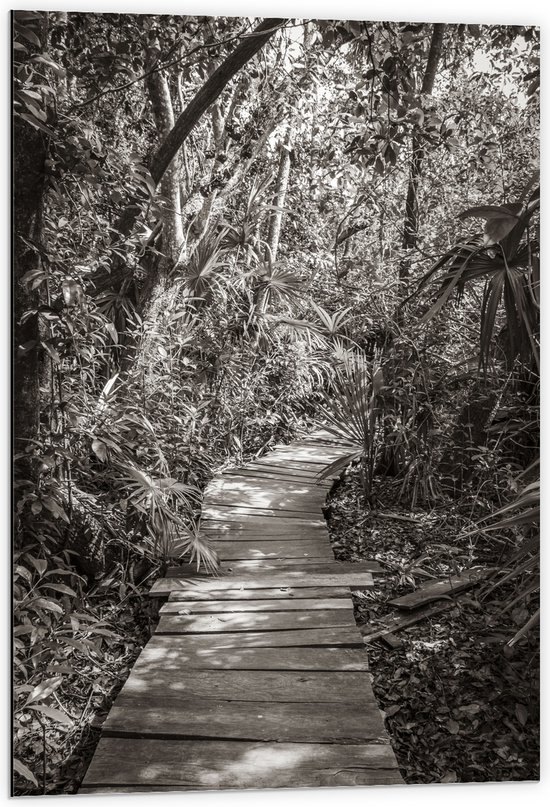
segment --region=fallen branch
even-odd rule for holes
[[[403,521],[412,523],[417,524],[422,524],[421,520],[417,518],[391,513],[377,513],[377,517]]]
[[[457,593],[471,587],[485,578],[490,574],[491,570],[479,567],[467,570],[460,574],[417,588],[414,592],[392,600],[388,603],[401,609],[408,610],[413,610],[427,604]]]
[[[391,614],[380,621],[378,625],[373,627],[372,625],[359,626],[360,632],[362,633],[364,642],[369,643],[379,639],[384,639],[394,633],[411,626],[422,620],[440,613],[454,606],[459,598],[454,599],[450,599],[423,607],[418,609],[412,613],[399,613]]]

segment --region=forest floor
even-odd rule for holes
[[[74,652],[70,661],[73,675],[56,693],[59,705],[63,712],[71,717],[69,726],[55,723],[44,736],[26,737],[24,757],[36,772],[42,771],[34,788],[30,782],[19,782],[14,795],[69,795],[77,792],[99,740],[103,723],[138,656],[149,637],[156,618],[156,607],[147,596],[151,581],[127,589],[123,594],[118,587],[111,587],[109,577],[88,591],[81,604],[81,611],[93,618],[103,627],[93,629],[93,639],[87,639],[86,652]]]
[[[539,636],[536,630],[510,648],[505,645],[527,619],[523,605],[502,612],[513,599],[510,589],[499,588],[483,600],[478,586],[459,598],[457,605],[394,635],[403,643],[393,650],[376,641],[368,644],[373,686],[406,783],[461,782],[535,780],[539,778]],[[446,502],[435,509],[417,507],[413,514],[398,502],[399,486],[390,480],[378,481],[374,491],[379,510],[364,509],[358,474],[351,469],[336,486],[328,503],[327,514],[333,548],[338,560],[376,559],[388,569],[375,589],[353,595],[356,615],[359,626],[396,611],[387,601],[412,591],[414,587],[429,580],[429,575],[439,579],[475,565],[490,565],[498,560],[503,545],[486,535],[476,539],[459,537],[471,523],[471,505]]]

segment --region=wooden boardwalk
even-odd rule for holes
[[[203,576],[178,567],[154,584],[151,595],[165,598],[156,630],[141,654],[105,722],[101,738],[80,790],[84,793],[141,792],[242,788],[307,787],[403,783],[370,683],[367,654],[355,622],[350,589],[371,587],[377,563],[335,563],[322,510],[330,482],[318,483],[317,473],[347,451],[327,433],[320,431],[238,469],[225,472],[213,480],[205,493],[202,526],[210,534],[221,561],[220,577]]]

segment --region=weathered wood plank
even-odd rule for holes
[[[317,570],[321,574],[349,576],[365,573],[379,572],[382,568],[377,561],[365,561],[355,562],[337,561],[333,558],[330,563],[304,563],[301,559],[296,566],[291,565],[288,570],[279,574],[289,574],[291,579],[299,578],[305,575],[315,574]],[[273,575],[269,574],[230,574],[222,575],[198,574],[194,572],[192,578],[200,580],[226,580],[230,578],[257,579],[264,579]],[[196,566],[187,563],[167,568],[166,577],[176,577],[181,576],[187,579],[187,573],[195,570]]]
[[[268,509],[281,509],[311,511],[316,512],[323,504],[326,499],[326,490],[313,487],[309,484],[294,484],[270,480],[263,484],[266,480],[251,479],[247,480],[248,484],[243,484],[243,480],[232,481],[236,478],[228,477],[220,480],[215,484],[211,484],[205,491],[204,500],[218,502],[222,500],[226,501],[228,506],[238,504],[242,502],[242,506],[257,507]]]
[[[170,595],[169,600],[160,608],[160,613],[203,614],[207,613],[218,614],[224,614],[250,612],[305,611],[349,610],[353,615],[353,604],[350,597],[328,597],[316,599],[307,598],[301,599],[295,598],[263,600],[259,599],[241,600],[222,600],[192,601],[172,598],[182,596],[178,593]]]
[[[279,463],[275,462],[270,463],[267,460],[253,461],[239,470],[244,472],[273,474],[278,475],[283,474],[293,480],[305,481],[308,484],[327,484],[332,485],[336,476],[321,478],[320,475],[326,467],[324,463],[312,464],[292,463],[289,461]]]
[[[211,546],[216,552],[221,560],[250,560],[272,558],[280,560],[307,557],[327,558],[333,560],[335,559],[329,544],[323,536],[317,539],[299,540],[291,542],[277,539],[271,540],[259,539],[253,543],[228,539],[211,541]]]
[[[435,601],[447,596],[451,596],[460,592],[474,585],[481,580],[487,577],[488,571],[486,568],[469,569],[458,575],[453,576],[444,580],[440,580],[420,587],[410,594],[399,597],[389,601],[391,605],[407,610],[411,610]]]
[[[251,560],[227,560],[220,562],[217,572],[224,576],[242,573],[249,573],[256,571],[263,573],[277,573],[285,569],[305,571],[307,566],[312,565],[314,572],[320,570],[321,566],[329,569],[334,562],[334,558],[303,558],[277,559],[271,559],[267,558]],[[184,577],[188,575],[194,576],[198,574],[202,577],[205,573],[196,570],[196,565],[184,564],[183,567],[176,567],[176,569],[182,568],[184,572],[176,571],[165,576]]]
[[[455,600],[447,600],[438,601],[410,611],[402,611],[393,613],[377,621],[373,624],[360,625],[359,628],[364,638],[365,644],[381,638],[384,638],[394,633],[407,628],[422,620],[439,614],[455,605]],[[459,596],[455,599],[459,600]]]
[[[194,590],[188,592],[176,591],[170,593],[169,600],[173,601],[178,600],[203,601],[218,600],[245,601],[249,600],[264,600],[269,601],[286,599],[290,602],[298,599],[329,598],[342,598],[350,602],[350,589],[343,587],[313,587],[294,588],[290,586],[284,586],[260,589],[247,589],[198,591]]]
[[[319,445],[307,445],[299,443],[292,446],[283,446],[279,447],[269,455],[269,460],[298,462],[306,464],[321,464],[326,466],[339,458],[347,455],[350,451],[349,447],[342,448]]]
[[[257,509],[251,508],[244,508],[252,511],[240,513],[236,507],[228,507],[226,513],[221,513],[213,518],[206,514],[201,514],[201,521],[212,521],[217,524],[221,521],[240,524],[244,527],[251,527],[256,528],[262,525],[268,528],[275,529],[280,529],[286,526],[290,526],[294,529],[304,528],[327,529],[325,520],[320,512],[316,511],[313,517],[310,513],[303,513],[301,517],[289,515],[288,513],[280,513],[275,523],[271,515],[266,515]]]
[[[225,649],[252,647],[307,647],[324,646],[363,647],[363,640],[361,634],[355,626],[299,629],[232,632],[202,633],[184,633],[170,624],[163,628],[161,619],[154,635],[176,635],[185,636],[191,648],[196,647],[208,647],[213,652]],[[171,618],[165,617],[167,622]]]
[[[402,783],[391,748],[388,744],[367,743],[347,745],[221,741],[152,740],[148,739],[102,738],[83,782],[83,792],[127,792],[168,790],[177,788],[182,790],[353,786]],[[125,766],[120,764],[121,759],[126,761]]]
[[[319,489],[327,492],[332,486],[333,482],[325,480],[318,480],[317,476],[305,473],[300,476],[298,471],[293,475],[291,471],[287,471],[282,468],[278,470],[274,468],[267,469],[265,468],[243,468],[223,471],[222,478],[249,479],[268,482],[270,480],[291,483],[291,484],[300,483],[302,479],[309,488],[313,490]]]
[[[257,511],[264,515],[281,514],[289,518],[294,517],[299,517],[303,518],[304,514],[316,515],[320,513],[324,504],[324,497],[317,500],[311,498],[300,501],[300,496],[291,496],[285,497],[275,494],[269,497],[261,497],[252,491],[248,494],[231,491],[223,491],[217,492],[206,492],[203,501],[203,510],[206,514],[210,509],[218,510],[222,508],[225,513],[226,508],[237,508],[241,511]]]
[[[318,514],[300,513],[290,514],[286,512],[234,507],[227,507],[210,505],[203,509],[202,520],[207,521],[234,523],[240,523],[244,526],[259,528],[266,526],[272,529],[284,529],[287,525],[297,530],[301,527],[315,527],[326,531],[326,523],[322,515]],[[277,512],[276,518],[278,523],[274,523],[274,516]]]
[[[239,526],[237,522],[219,521],[204,521],[201,525],[201,532],[212,540],[225,540],[248,541],[273,540],[294,542],[308,540],[320,540],[328,543],[328,531],[325,523],[315,527],[297,525],[268,527],[261,525],[248,524]]]
[[[338,447],[347,452],[357,450],[359,446],[357,443],[352,443],[348,441],[342,440],[341,441],[334,438],[332,440],[328,439],[316,439],[309,436],[299,441],[302,446],[311,446],[332,449]]]
[[[181,564],[167,569],[165,575],[170,578],[175,577],[201,579],[225,579],[229,577],[238,577],[251,574],[256,570],[263,575],[270,573],[281,573],[287,569],[294,573],[302,572],[306,574],[342,574],[366,572],[373,573],[379,573],[383,571],[381,566],[375,561],[367,561],[355,563],[336,562],[333,556],[329,558],[307,558],[243,560],[224,561],[220,563],[217,574],[213,575],[196,569],[196,564]]]
[[[249,574],[256,571],[263,573],[277,573],[287,568],[292,570],[307,571],[310,565],[313,566],[313,572],[322,569],[330,569],[334,563],[334,558],[303,558],[277,559],[271,559],[267,558],[251,560],[225,560],[220,562],[217,571],[217,575],[211,575],[205,571],[197,570],[196,565],[184,563],[168,569],[165,577],[190,577],[204,579],[213,579],[219,575],[224,577],[242,573]]]
[[[356,627],[353,612],[341,609],[337,610],[311,612],[250,612],[223,614],[190,615],[174,613],[173,609],[164,610],[164,605],[160,612],[160,619],[155,633],[196,634],[249,631],[299,630],[312,628],[319,629],[339,627]]]
[[[239,514],[229,507],[227,514],[213,517],[202,514],[201,519],[201,525],[215,528],[238,529],[239,531],[252,530],[260,531],[260,538],[262,533],[268,534],[272,533],[277,534],[284,533],[288,530],[292,530],[298,538],[301,532],[307,533],[320,531],[326,534],[328,531],[326,521],[318,517],[314,519],[307,516],[301,519],[281,515],[275,520],[258,512]]]
[[[285,509],[279,505],[281,509],[262,507],[258,506],[256,507],[236,503],[232,505],[221,502],[210,501],[205,497],[202,512],[205,518],[214,519],[225,519],[228,515],[233,516],[244,516],[276,518],[284,519],[287,521],[292,520],[305,521],[305,519],[322,524],[325,523],[323,516],[319,512],[320,508],[311,503],[311,509],[294,505],[299,509]]]
[[[287,545],[287,551],[269,551],[268,542],[257,542],[264,545],[266,551],[258,550],[256,542],[234,541],[230,538],[219,541],[210,541],[210,546],[216,553],[220,562],[220,571],[231,569],[254,569],[260,567],[274,569],[279,567],[298,566],[310,561],[317,563],[334,563],[334,556],[329,544],[325,540],[311,541],[307,549],[301,549],[300,545],[296,546],[293,541],[282,542],[278,545]],[[182,556],[185,546],[176,540],[166,555],[174,561],[178,562],[183,574],[197,574],[197,562],[191,563],[185,561],[186,553]]]
[[[284,481],[277,478],[270,478],[266,479],[258,477],[222,475],[210,482],[206,490],[206,493],[226,491],[243,494],[256,493],[261,496],[271,496],[279,494],[283,496],[292,495],[324,501],[326,497],[326,492],[323,487],[307,480],[294,479],[290,481]]]
[[[138,736],[154,738],[173,738],[254,740],[288,742],[335,743],[388,742],[377,703],[324,704],[312,703],[265,703],[217,700],[188,700],[171,693],[160,701],[143,693],[127,695],[121,693],[106,720],[103,729],[103,736]]]
[[[320,646],[310,647],[259,647],[219,648],[213,652],[208,643],[190,642],[188,637],[176,636],[153,635],[138,658],[134,668],[137,672],[156,662],[161,662],[164,668],[173,672],[175,678],[185,676],[190,669],[202,670],[215,669],[240,670],[345,670],[368,671],[368,656],[363,646],[354,648]]]
[[[279,572],[256,574],[236,573],[230,576],[211,578],[200,577],[186,578],[163,578],[156,581],[150,591],[150,596],[165,596],[173,591],[201,591],[271,588],[290,586],[295,588],[317,586],[329,587],[334,586],[347,586],[355,588],[369,588],[374,586],[373,575],[369,572],[352,573],[348,572],[306,573],[302,571],[294,571],[290,569]]]
[[[364,672],[320,671],[224,670],[190,670],[180,677],[176,677],[160,661],[133,671],[122,689],[122,696],[142,693],[152,700],[163,704],[166,698],[176,694],[180,700],[208,699],[250,702],[289,703],[302,702],[311,703],[313,698],[317,703],[374,703],[371,687],[365,686]]]

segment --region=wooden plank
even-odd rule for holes
[[[418,588],[410,594],[390,600],[390,604],[402,609],[411,610],[435,601],[447,596],[451,596],[472,586],[488,576],[488,570],[484,568],[469,569],[458,575],[453,576],[444,580],[437,581]]]
[[[343,457],[350,453],[350,449],[317,445],[301,445],[280,447],[268,455],[270,461],[276,460],[283,462],[287,461],[298,462],[306,464],[322,464],[327,466],[338,458]]]
[[[259,528],[246,525],[239,526],[237,522],[218,522],[204,521],[201,526],[201,533],[211,540],[259,541],[264,540],[272,540],[296,542],[307,540],[323,541],[329,544],[328,532],[326,524],[321,524],[320,528],[302,527],[280,527],[276,526],[271,528],[263,526]]]
[[[248,468],[257,466],[262,467],[267,465],[270,466],[283,467],[293,471],[303,471],[313,475],[326,468],[333,460],[315,459],[305,460],[296,456],[293,457],[289,452],[271,452],[253,460],[242,467]]]
[[[363,641],[358,629],[354,626],[281,630],[249,631],[236,632],[198,633],[184,633],[169,623],[164,630],[161,625],[162,618],[154,635],[177,635],[184,636],[189,643],[190,648],[197,647],[208,647],[212,653],[225,649],[253,647],[307,647],[326,646],[363,647]],[[166,617],[167,622],[172,618]]]
[[[323,561],[334,562],[334,556],[329,546],[321,544],[317,546],[310,544],[305,549],[290,542],[280,542],[288,546],[288,550],[274,549],[270,552],[266,545],[265,550],[258,549],[256,544],[250,546],[250,542],[213,542],[212,547],[216,552],[221,561],[228,563],[235,561],[245,561],[251,564],[251,569],[256,562],[267,561],[276,566],[291,566],[298,565],[305,560],[310,559],[319,563]]]
[[[391,747],[387,744],[368,743],[340,745],[313,743],[309,744],[203,740],[199,743],[187,740],[158,740],[103,737],[100,741],[83,783],[81,792],[146,792],[178,789],[182,790],[353,786],[402,783]]]
[[[216,652],[212,651],[208,643],[189,642],[189,637],[175,636],[153,635],[137,659],[134,669],[138,671],[158,661],[168,670],[172,671],[175,678],[184,677],[190,669],[203,670],[213,669],[254,670],[346,670],[368,671],[368,656],[363,645],[353,648],[323,646],[305,647],[276,647],[218,648]]]
[[[327,597],[318,599],[304,598],[262,600],[258,599],[240,600],[220,600],[194,601],[171,598],[183,596],[179,594],[172,594],[169,599],[160,609],[160,613],[203,614],[207,613],[232,614],[230,613],[285,611],[289,612],[300,611],[308,611],[350,610],[353,615],[353,605],[350,597],[334,598]]]
[[[284,509],[281,505],[277,505],[282,509],[260,507],[238,504],[225,504],[221,501],[212,502],[205,498],[202,509],[203,517],[211,519],[225,519],[228,515],[234,517],[248,516],[257,517],[280,518],[286,521],[297,520],[304,522],[309,521],[320,523],[324,523],[324,518],[320,512],[321,508],[317,508],[314,504],[310,505],[311,509],[302,508],[297,505],[298,509]]]
[[[227,478],[263,480],[267,481],[271,480],[292,483],[300,482],[301,477],[283,469],[279,470],[272,468],[268,470],[265,468],[243,468],[232,470],[227,470],[223,472],[222,477]],[[317,489],[326,491],[331,488],[333,483],[327,480],[321,481],[309,474],[303,474],[303,481],[313,490]]]
[[[329,563],[319,563],[315,561],[304,563],[302,559],[298,559],[298,564],[289,564],[288,574],[295,578],[305,575],[316,574],[343,575],[379,572],[383,569],[377,561],[365,561],[355,562],[335,561],[333,557]],[[181,564],[177,566],[167,568],[165,577],[178,577],[187,578],[190,573],[193,579],[224,580],[229,578],[260,579],[270,576],[266,574],[257,575],[242,573],[232,573],[212,575],[196,573],[196,565],[190,564]],[[236,564],[225,563],[226,567],[232,565],[236,567]]]
[[[165,702],[167,697],[177,696],[178,701],[204,700],[208,699],[263,703],[281,703],[316,702],[320,704],[329,703],[373,703],[372,689],[365,686],[365,672],[325,671],[219,670],[190,670],[178,678],[160,662],[133,671],[121,691],[122,696],[142,693],[152,701]]]
[[[206,493],[228,491],[247,494],[251,492],[255,492],[262,496],[274,494],[303,496],[323,500],[326,496],[326,492],[323,488],[308,480],[293,479],[288,482],[277,478],[266,478],[247,476],[232,476],[221,475],[210,482],[206,489]]]
[[[297,540],[292,542],[276,539],[271,540],[259,539],[253,543],[245,541],[228,540],[228,539],[212,541],[211,546],[216,552],[221,560],[235,560],[275,558],[281,560],[286,559],[308,557],[325,557],[334,561],[334,556],[328,542],[323,536],[317,539]]]
[[[273,529],[279,529],[289,527],[296,530],[305,527],[312,527],[315,529],[326,529],[326,523],[324,519],[321,515],[316,513],[314,518],[308,513],[303,513],[300,519],[297,515],[291,516],[286,513],[281,513],[277,518],[276,523],[271,515],[266,515],[257,509],[243,507],[244,510],[250,510],[252,512],[240,513],[236,507],[226,507],[227,512],[221,513],[214,517],[207,515],[202,516],[202,521],[214,521],[217,525],[220,521],[224,521],[230,524],[240,524],[244,527],[252,527],[256,528],[261,526]]]
[[[210,579],[220,575],[224,577],[242,573],[250,574],[254,571],[265,573],[277,573],[285,569],[307,571],[310,565],[313,567],[312,571],[318,571],[322,568],[331,569],[334,563],[334,557],[329,558],[302,558],[278,559],[232,560],[221,561],[217,569],[217,576],[200,569],[197,572],[196,563],[192,564],[184,563],[168,569],[165,576],[170,577],[198,577],[202,579]]]
[[[302,506],[306,511],[312,506],[322,506],[326,498],[326,490],[312,485],[301,483],[277,482],[273,480],[248,479],[244,485],[244,480],[233,477],[226,477],[207,487],[203,498],[207,500],[219,501],[223,496],[229,504],[242,501],[244,505],[267,508],[278,508],[285,505],[289,509],[298,509]]]
[[[323,438],[315,439],[311,435],[300,440],[300,444],[304,446],[317,446],[328,449],[339,448],[347,452],[357,450],[361,446],[358,444],[343,440]]]
[[[407,628],[422,620],[438,614],[455,606],[457,601],[461,601],[459,596],[452,600],[447,599],[435,602],[422,607],[417,608],[411,611],[403,611],[390,614],[382,619],[377,621],[373,624],[360,625],[359,628],[364,638],[365,644],[381,638],[385,638],[393,633]]]
[[[240,515],[234,511],[230,511],[226,515],[213,518],[202,515],[201,520],[202,528],[207,527],[218,529],[222,528],[242,531],[253,530],[258,532],[260,538],[262,534],[286,534],[290,529],[297,538],[302,533],[315,533],[320,531],[326,534],[327,530],[326,520],[320,518],[312,519],[308,517],[301,519],[280,516],[275,520],[257,513]]]
[[[188,592],[174,591],[170,593],[169,600],[173,601],[180,600],[189,600],[195,602],[217,600],[246,601],[251,600],[280,601],[287,598],[290,603],[297,599],[330,598],[341,598],[351,602],[349,589],[342,587],[312,587],[294,588],[290,586],[283,586],[261,589],[212,590],[202,591],[193,590]]]
[[[388,742],[379,710],[374,700],[370,704],[353,702],[349,704],[285,703],[262,703],[218,700],[189,701],[171,694],[160,701],[143,693],[133,695],[119,695],[103,726],[103,736],[138,736],[154,738],[173,738],[255,740],[285,742],[337,743]]]
[[[225,576],[241,573],[251,573],[252,571],[276,573],[286,569],[306,571],[308,566],[312,566],[314,572],[320,570],[321,566],[330,569],[334,562],[334,558],[305,558],[276,559],[234,560],[221,561],[218,567],[218,573]],[[194,576],[198,574],[202,577],[204,573],[196,570],[196,564],[185,564],[181,567],[175,567],[178,569],[182,568],[184,572],[175,572],[166,576],[184,577],[188,575]]]
[[[196,569],[196,564],[182,564],[166,569],[165,577],[175,577],[201,579],[215,579],[248,575],[255,571],[265,574],[270,573],[280,573],[287,569],[292,572],[301,572],[305,574],[315,574],[319,573],[340,574],[354,573],[357,566],[357,572],[382,573],[382,567],[375,561],[367,561],[349,564],[337,562],[332,558],[294,558],[286,559],[234,560],[221,562],[215,575]]]
[[[287,525],[297,530],[301,527],[313,527],[326,530],[326,523],[322,515],[303,513],[292,514],[279,512],[277,516],[277,523],[274,522],[274,515],[279,511],[264,511],[260,509],[216,506],[211,505],[203,509],[202,520],[209,521],[230,523],[234,522],[257,529],[264,527],[283,530]]]
[[[230,576],[211,578],[163,578],[156,581],[149,592],[150,596],[165,596],[173,591],[184,591],[189,593],[195,591],[231,590],[265,588],[273,588],[291,586],[295,588],[317,586],[327,587],[334,586],[348,586],[354,588],[370,588],[375,586],[371,572],[319,573],[306,573],[289,569],[279,572],[273,572],[266,574],[256,574],[236,573]]]
[[[203,501],[203,513],[212,508],[230,508],[237,508],[248,511],[258,511],[262,514],[280,513],[289,518],[299,514],[303,518],[305,514],[320,515],[324,505],[325,497],[315,498],[302,496],[301,494],[284,496],[278,493],[262,496],[252,491],[248,492],[222,491],[206,492]]]
[[[289,461],[283,462],[270,462],[267,460],[254,461],[239,469],[239,472],[272,474],[279,475],[283,474],[292,479],[302,480],[310,484],[328,484],[332,485],[335,476],[320,479],[320,475],[327,466],[324,462],[316,465],[311,464],[293,463]]]
[[[236,519],[213,519],[205,518],[201,523],[201,532],[208,533],[219,533],[220,539],[228,535],[238,538],[242,532],[243,536],[240,540],[259,539],[264,539],[268,540],[279,539],[289,536],[288,541],[319,539],[328,540],[328,529],[325,521],[318,521],[314,524],[301,524],[296,519],[278,520],[271,519],[268,524],[262,516],[254,519],[243,521]]]
[[[196,634],[231,632],[269,631],[280,630],[289,631],[313,628],[320,629],[344,626],[356,628],[353,612],[341,609],[336,610],[309,612],[305,611],[295,612],[251,612],[220,614],[189,615],[174,613],[172,608],[165,610],[161,608],[159,622],[155,633]]]

